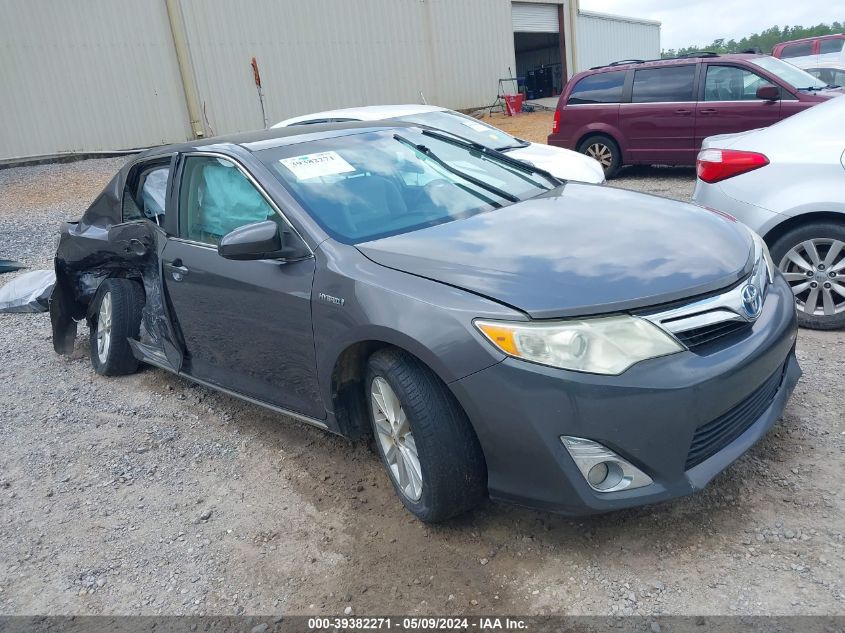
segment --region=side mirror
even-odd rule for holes
[[[756,98],[761,100],[772,101],[780,100],[780,89],[774,85],[768,84],[763,84],[758,87],[756,91]]]
[[[287,260],[306,258],[310,253],[299,238],[286,229],[281,229],[278,223],[271,220],[267,220],[238,227],[224,236],[218,246],[218,254],[226,259],[239,260],[282,259]]]

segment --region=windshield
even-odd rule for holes
[[[777,58],[767,56],[752,59],[749,61],[759,67],[777,76],[780,80],[796,89],[822,89],[826,87],[826,84],[811,75],[807,72]]]
[[[417,123],[446,131],[473,142],[498,150],[510,149],[527,146],[527,144],[490,125],[481,122],[474,118],[452,111],[445,110],[393,117],[394,119]]]
[[[329,138],[257,151],[257,156],[298,200],[309,214],[334,238],[345,243],[357,243],[415,230],[474,215],[510,204],[514,201],[535,196],[549,189],[549,184],[542,176],[518,169],[492,157],[423,134],[417,128],[398,128]]]

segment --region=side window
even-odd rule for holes
[[[766,80],[752,72],[738,67],[713,65],[707,67],[705,82],[704,101],[730,101],[757,100],[756,91],[759,86],[770,83]]]
[[[812,55],[812,42],[803,42],[788,45],[784,47],[781,54],[781,58],[785,59]]]
[[[829,40],[822,40],[820,43],[820,54],[840,53],[843,49],[843,43],[845,43],[845,40],[837,39],[833,39]]]
[[[662,102],[681,102],[693,100],[693,87],[695,72],[695,64],[693,64],[636,70],[634,76],[632,102],[637,103]]]
[[[568,104],[617,103],[621,101],[626,71],[614,71],[593,74],[585,77],[578,82],[573,88],[568,99]]]
[[[220,158],[203,156],[187,157],[184,168],[179,195],[179,233],[181,237],[194,241],[216,245],[224,235],[241,226],[270,219],[282,224],[282,220],[262,194],[233,162]]]
[[[164,222],[165,210],[165,205],[167,186],[170,171],[169,162],[165,164],[139,165],[130,172],[123,194],[122,203],[123,222],[127,222],[146,218],[160,225]]]

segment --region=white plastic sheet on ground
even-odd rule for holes
[[[55,282],[55,272],[51,270],[38,270],[21,274],[0,288],[0,313],[29,313],[44,312],[48,310],[48,301]]]

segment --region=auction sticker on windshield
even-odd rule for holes
[[[304,155],[283,159],[278,161],[300,181],[319,177],[336,175],[355,171],[354,167],[333,150],[319,153]]]

